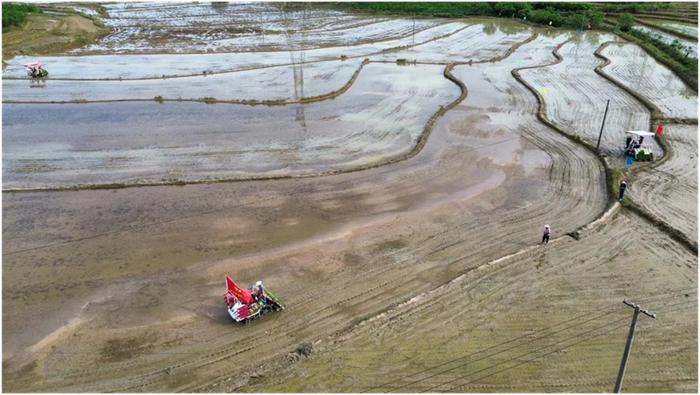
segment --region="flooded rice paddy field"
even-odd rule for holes
[[[311,63],[296,63],[292,65],[257,68],[247,70],[210,75],[204,74],[178,78],[135,80],[93,80],[83,81],[52,79],[39,84],[23,79],[3,79],[3,101],[8,102],[94,101],[117,100],[153,100],[156,96],[168,100],[196,100],[204,98],[225,101],[239,100],[278,101],[296,101],[306,98],[325,95],[338,90],[350,82],[353,75],[363,63],[361,59],[342,60]]]
[[[101,53],[164,53],[215,52],[305,49],[333,46],[344,46],[403,38],[439,24],[438,20],[418,19],[399,19],[360,17],[331,10],[313,9],[301,6],[293,10],[286,9],[275,3],[256,4],[229,4],[220,6],[205,4],[167,4],[156,7],[124,7],[114,4],[104,5],[109,16],[102,21],[113,30],[112,34],[100,42],[74,51],[75,54]]]
[[[614,40],[616,36],[594,32],[587,32],[575,36],[569,41],[562,44],[558,51],[563,58],[561,62],[550,66],[523,70],[521,74],[524,79],[540,92],[545,102],[545,111],[548,118],[556,124],[590,142],[596,145],[607,101],[611,101],[601,142],[602,150],[619,157],[624,149],[625,131],[632,130],[647,130],[649,126],[649,111],[632,96],[595,73],[594,69],[603,61],[593,54],[603,43]],[[657,144],[654,149],[658,154],[662,152]]]
[[[647,19],[641,18],[640,21],[647,23],[661,26],[684,34],[693,36],[698,37],[698,26],[696,25],[660,19]]]
[[[411,46],[422,46],[442,37],[458,33],[471,25],[469,22],[456,21],[443,24],[416,34],[414,38],[406,38],[366,44],[305,50],[241,53],[189,54],[128,55],[55,56],[51,57],[43,57],[42,62],[52,64],[51,79],[113,79],[117,80],[191,76],[214,73],[220,73],[283,65],[293,65],[305,62],[339,60],[343,57],[350,58],[362,58],[379,54],[384,51]],[[34,57],[19,56],[10,60],[8,65],[3,71],[3,78],[23,78],[26,74],[21,65],[34,61]]]
[[[272,50],[233,32],[221,39],[262,51],[246,53],[176,54],[198,46],[182,38],[160,47],[160,41],[136,35],[146,43],[126,56],[133,36],[107,36],[93,55],[42,57],[52,75],[44,87],[32,87],[18,68],[28,57],[13,58],[3,74],[3,231],[3,387],[9,391],[119,392],[224,391],[604,391],[612,388],[630,314],[620,300],[630,298],[659,313],[659,321],[640,319],[625,388],[631,391],[697,392],[697,254],[635,213],[609,201],[603,164],[591,151],[538,120],[538,110],[555,125],[595,143],[606,98],[612,99],[602,150],[616,156],[625,129],[649,129],[649,111],[633,97],[593,71],[603,61],[592,53],[616,36],[537,28],[508,21],[477,19],[427,21],[415,36],[399,37],[413,21],[314,9],[288,11],[290,21],[280,21],[279,10],[268,4],[106,4],[111,22],[142,29],[156,18],[163,31],[230,23],[255,28],[295,25],[289,44],[312,32],[334,41],[333,31],[348,41],[329,48]],[[696,195],[697,125],[672,125],[665,130],[674,153],[661,166],[644,168],[630,183],[628,197],[691,238],[697,231]],[[608,73],[654,103],[669,97],[678,102],[660,109],[689,118],[694,96],[680,94],[681,81],[638,51],[610,46]],[[220,298],[226,273],[245,286],[260,279],[283,298],[288,308],[245,326],[233,324]],[[333,92],[313,102],[270,105],[153,101],[153,96],[229,100],[298,100]],[[12,192],[8,189],[142,183],[146,181],[186,183],[124,189]],[[187,181],[271,176],[291,178],[193,184]],[[554,238],[546,247],[537,246],[543,224],[551,224]],[[653,91],[665,77],[679,92],[669,96]],[[514,68],[541,93],[543,104],[512,73]],[[657,71],[639,75],[626,72],[635,63]],[[148,101],[88,103],[92,100],[143,99]],[[401,58],[436,64],[398,65]],[[363,24],[367,34],[342,34]],[[293,351],[308,343],[310,356]]]
[[[685,85],[672,72],[646,53],[642,48],[632,44],[614,43],[607,46],[601,53],[611,61],[610,65],[606,66],[604,71],[631,89],[640,93],[649,100],[667,117],[680,118],[697,118],[698,102],[697,93]]]
[[[267,176],[298,176],[353,169],[360,166],[373,165],[410,152],[420,136],[427,121],[436,111],[459,97],[459,87],[442,76],[442,66],[425,65],[402,67],[390,64],[369,64],[346,94],[335,99],[316,103],[281,106],[214,105],[202,103],[113,103],[48,105],[24,104],[5,104],[4,117],[12,120],[5,125],[4,144],[5,188],[58,187],[65,185],[112,183],[155,183],[170,180],[193,181],[205,179],[231,179]],[[206,115],[209,121],[202,123],[202,115]],[[41,118],[34,115],[41,110]]]

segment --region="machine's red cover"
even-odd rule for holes
[[[230,276],[226,276],[227,287],[227,291],[232,293],[237,299],[246,304],[252,303],[252,296],[250,291],[241,288],[237,286]]]

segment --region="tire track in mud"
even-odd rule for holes
[[[562,269],[573,270],[582,273],[599,271],[599,269],[590,269],[590,265],[596,266],[598,261],[605,260],[604,256],[590,250],[587,243],[567,241],[561,246],[552,246],[556,250],[560,248],[574,250],[569,254],[560,255],[555,265],[550,262],[535,274],[527,261],[537,261],[539,253],[529,253],[527,258],[515,255],[490,262],[480,268],[488,271],[480,275],[481,269],[458,277],[438,288],[418,295],[409,301],[358,326],[349,338],[341,338],[336,342],[332,342],[332,347],[339,343],[341,347],[324,349],[319,352],[329,355],[345,350],[342,345],[356,339],[361,343],[368,343],[367,338],[377,336],[379,328],[388,328],[395,338],[402,338],[400,333],[408,331],[413,337],[421,337],[423,333],[429,333],[433,328],[416,324],[426,317],[432,322],[439,322],[442,327],[449,326],[454,321],[459,322],[462,315],[469,315],[469,311],[491,311],[486,307],[503,302],[501,299],[493,300],[498,294],[507,295],[513,287],[517,288],[528,283],[528,277],[547,278],[556,278]],[[598,229],[592,230],[584,235],[584,239],[599,240],[615,240],[623,248],[628,249],[640,242],[638,237],[655,239],[653,227],[647,227],[641,236],[626,231],[628,221],[644,221],[632,214],[621,217],[620,214],[613,219],[613,224],[599,224]],[[649,301],[660,307],[663,300],[683,297],[683,293],[678,290],[649,295],[639,291],[643,296],[632,299],[639,302]],[[393,384],[406,379],[414,380],[418,377],[404,371],[401,377],[390,382],[386,382],[386,372],[374,371],[372,366],[361,367],[383,378],[381,386],[368,387],[368,391],[376,392],[378,388],[390,388],[385,384]],[[571,264],[569,257],[582,255],[596,257],[590,260],[580,259],[588,264],[584,269]],[[465,311],[458,307],[443,312],[438,307],[444,304],[445,299],[466,305]],[[528,332],[519,337],[476,352],[477,353],[501,346],[523,338],[529,339],[532,335]],[[489,287],[488,278],[493,278],[491,283],[499,285],[490,292],[481,292],[475,289],[470,291],[474,287]],[[620,319],[625,322],[620,327],[626,326],[629,319],[628,313],[621,309],[611,309],[626,314]],[[412,386],[412,381],[400,387],[392,386],[392,391]],[[610,288],[613,292],[609,298],[614,299],[619,292],[618,288]],[[697,303],[697,300],[687,300],[679,304]],[[655,284],[649,284],[646,289],[658,289]],[[656,279],[656,283],[664,284],[666,279]],[[402,343],[411,344],[411,339],[404,339]],[[697,284],[697,279],[694,275],[690,282]],[[634,276],[642,278],[644,275],[641,271]],[[506,285],[496,277],[506,278]],[[443,320],[441,316],[449,314],[449,319]],[[518,272],[514,277],[512,271],[516,267]],[[519,317],[512,317],[513,322],[518,322]],[[409,345],[406,351],[416,351]],[[613,237],[610,233],[621,235],[622,237]],[[667,309],[670,305],[664,302],[663,307]],[[666,327],[673,327],[673,322],[669,322]],[[410,329],[421,328],[417,333]],[[615,283],[615,277],[607,280]],[[510,358],[517,361],[521,356]],[[465,322],[474,321],[473,316]],[[424,377],[420,379],[421,383],[428,378]],[[508,350],[503,350],[493,354],[499,354]],[[679,250],[681,255],[690,255],[683,252]],[[457,360],[450,360],[444,366]],[[374,360],[383,358],[377,355]],[[476,362],[470,359],[467,364]],[[618,247],[607,246],[613,250]],[[689,292],[697,288],[688,288]],[[665,310],[666,316],[671,311]],[[458,360],[469,357],[472,353]],[[697,267],[697,259],[693,260]],[[459,312],[454,316],[453,311]],[[600,234],[596,230],[603,230]],[[479,300],[472,300],[471,296]],[[436,368],[441,366],[432,364]],[[423,370],[416,374],[423,374]],[[501,358],[496,361],[500,364]],[[532,360],[543,357],[539,356]],[[521,365],[519,364],[508,369]]]
[[[530,69],[542,68],[552,66],[563,62],[563,57],[558,53],[558,48],[568,43],[572,39],[568,39],[557,46],[552,52],[555,60],[547,64],[522,67],[513,69],[511,73],[515,79],[528,89],[535,97],[538,103],[538,108],[535,115],[539,121],[568,139],[577,144],[582,146],[590,152],[598,159],[605,170],[605,176],[607,181],[608,191],[608,205],[606,211],[612,208],[615,200],[614,186],[611,182],[611,174],[612,170],[610,166],[601,154],[590,144],[574,133],[563,128],[553,122],[547,117],[545,108],[546,104],[540,92],[529,83],[520,75],[520,71]]]
[[[368,298],[366,294],[376,291],[379,291],[389,286],[390,285],[402,282],[399,278],[388,283],[387,282],[383,282],[369,290],[364,291],[360,293],[339,301],[331,307],[336,307],[341,304],[346,303],[349,301],[355,300],[360,297]],[[517,221],[522,219],[522,215],[514,211],[510,215],[511,219],[509,220],[507,215],[504,219],[507,222]],[[375,271],[371,271],[367,273],[367,278],[374,278],[374,275],[384,270],[380,266],[376,266],[380,268]],[[455,227],[450,230],[445,232],[457,233],[461,233],[466,230],[464,227]],[[549,210],[545,208],[541,208],[536,215],[543,215]],[[147,386],[153,384],[157,384],[161,382],[161,377],[148,384],[143,384]],[[468,257],[463,257],[460,259],[455,260],[449,263],[453,265],[457,263],[461,260],[463,260]],[[307,314],[306,315],[310,316],[314,316],[319,314],[319,311]],[[230,350],[240,349],[241,343],[236,346],[231,348]],[[472,227],[475,225],[472,223],[467,223],[467,227]],[[362,304],[367,303],[363,301],[359,301],[355,304]],[[369,295],[370,302],[375,295]],[[259,344],[259,339],[253,339],[252,342],[258,342]],[[224,355],[224,359],[231,358]],[[324,316],[322,320],[324,320],[328,317]],[[304,327],[309,323],[303,323]],[[440,240],[435,240],[435,242],[440,242]],[[552,192],[552,196],[556,193]],[[383,304],[382,307],[387,308]],[[138,388],[142,388],[140,385]],[[428,238],[429,240],[433,238]],[[493,244],[490,245],[493,247]]]

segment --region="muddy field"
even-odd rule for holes
[[[41,57],[52,75],[41,88],[22,77],[21,66],[29,57],[13,57],[3,74],[3,387],[7,392],[157,392],[164,391],[229,392],[600,392],[612,390],[632,310],[621,301],[627,297],[658,313],[657,319],[640,318],[623,391],[697,392],[697,253],[672,230],[697,239],[697,93],[638,48],[611,34],[546,29],[500,19],[415,20],[375,17],[314,8],[283,10],[271,4],[180,3],[161,6],[130,3],[91,8],[114,31],[101,41],[65,56]],[[654,144],[660,164],[635,168],[627,197],[649,213],[646,217],[612,200],[602,159],[574,136],[594,145],[607,98],[612,101],[601,148],[617,171],[626,171],[619,159],[626,129],[649,130],[651,114],[643,102],[594,70],[605,61],[593,53],[611,41],[601,53],[611,61],[603,70],[683,124],[666,125],[669,152]],[[260,279],[286,302],[287,309],[242,326],[231,321],[223,302],[225,274],[246,286]],[[552,242],[539,247],[543,224],[553,227]],[[234,23],[247,31],[225,31]],[[648,216],[661,219],[667,226],[651,223]]]

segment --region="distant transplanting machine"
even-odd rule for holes
[[[48,77],[48,70],[44,69],[42,64],[39,60],[23,65],[27,71],[29,77],[36,79]]]

